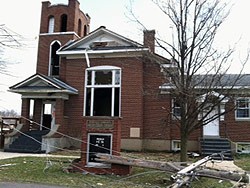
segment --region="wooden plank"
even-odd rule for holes
[[[204,158],[194,163],[193,163],[190,165],[184,168],[177,172],[177,174],[185,174],[195,169],[205,163],[209,161],[210,159],[211,161],[211,157],[209,156],[208,156]]]
[[[180,169],[180,168],[172,163],[166,162],[153,161],[147,160],[135,159],[131,158],[127,158],[119,156],[104,154],[99,153],[95,155],[97,156],[96,161],[111,163],[119,164],[123,165],[134,166],[142,167],[156,169],[164,171],[173,172],[179,171]]]

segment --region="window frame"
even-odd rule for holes
[[[55,24],[55,20],[54,16],[49,16],[48,21],[48,33],[54,33]]]
[[[176,103],[177,105],[176,101],[177,103],[176,98],[172,98],[171,103],[172,103],[171,110],[172,114],[172,118],[176,120],[176,119],[180,119],[181,118],[181,114],[176,115],[175,112],[177,111],[174,109],[178,109],[180,113],[181,107],[180,106],[176,107]]]
[[[49,63],[48,72],[48,76],[59,77],[60,73],[60,57],[56,54],[54,55],[57,55],[59,59],[58,60],[58,64],[56,67],[54,64],[52,65],[53,46],[57,43],[59,47],[57,50],[59,50],[61,47],[61,42],[57,40],[53,41],[52,41],[50,45],[49,58]],[[53,72],[54,68],[58,68],[58,76],[57,74],[53,74]]]
[[[238,120],[250,120],[250,98],[240,97],[242,98],[237,98],[235,101],[235,107],[236,105],[235,114],[235,119]],[[238,110],[248,110],[248,117],[238,117]],[[239,109],[238,105],[238,101],[241,100],[247,100],[247,102],[248,106],[246,107],[240,107]]]
[[[84,102],[84,116],[88,116],[92,117],[96,115],[92,114],[94,113],[94,90],[100,88],[111,88],[112,91],[111,96],[111,112],[110,117],[115,117],[115,100],[116,102],[115,95],[116,91],[114,90],[117,88],[119,88],[119,103],[118,116],[116,117],[120,117],[121,115],[121,68],[114,66],[94,66],[96,67],[91,67],[86,69],[85,72],[85,84],[84,89],[85,87]],[[95,84],[95,72],[97,71],[111,71],[112,73],[112,83],[110,84],[102,84],[104,85],[99,84]],[[90,110],[89,115],[85,115],[87,114],[87,90],[90,89]],[[119,71],[119,83],[116,83],[116,71]],[[91,81],[89,85],[88,81],[88,74],[89,70],[91,73]]]
[[[62,14],[60,18],[60,32],[67,32],[68,24],[68,15],[66,14]]]
[[[175,152],[176,152],[181,150],[181,141],[179,140],[172,140],[171,143],[171,150]]]

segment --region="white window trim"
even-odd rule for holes
[[[82,115],[86,116],[86,105],[87,101],[86,100],[87,92],[87,88],[91,88],[91,97],[90,112],[90,116],[93,116],[94,106],[93,99],[94,101],[94,89],[97,88],[111,88],[112,90],[111,113],[111,117],[114,117],[114,110],[115,92],[115,88],[120,88],[119,92],[119,102],[120,100],[119,107],[119,118],[121,115],[121,79],[122,77],[121,68],[113,66],[94,66],[96,67],[91,67],[86,69],[85,72],[85,84],[84,103],[84,114]],[[95,78],[95,71],[100,71],[102,70],[108,70],[112,71],[112,84],[102,85],[96,85],[94,84]],[[120,80],[119,84],[115,84],[115,71],[116,71],[119,70],[120,72]],[[87,85],[88,77],[88,71],[92,71],[91,79],[91,84],[89,85]]]
[[[171,150],[176,152],[181,150],[181,148],[176,146],[178,145],[176,144],[180,145],[181,141],[179,140],[172,140],[171,143]]]
[[[235,120],[250,120],[250,98],[242,97],[238,98],[235,100],[235,107],[236,105],[235,114]],[[237,117],[237,109],[238,111],[237,101],[241,99],[247,99],[248,100],[249,108],[248,106],[249,112],[248,117]]]
[[[55,22],[55,18],[53,16],[49,18],[49,24],[48,29],[48,33],[53,33],[54,31]]]
[[[245,150],[241,152],[238,151],[239,144],[240,145],[246,145],[250,148],[250,142],[237,142],[236,145],[236,152],[239,153],[243,153],[241,154],[245,153],[249,154],[250,153],[250,149],[249,150]]]
[[[171,110],[172,118],[176,120],[177,119],[181,119],[181,116],[177,116],[174,114],[175,104],[176,99],[174,98],[172,98],[171,101],[172,107],[171,105]]]
[[[48,72],[48,76],[52,76],[52,69],[51,60],[51,56],[52,48],[53,44],[57,42],[60,46],[61,47],[62,46],[60,41],[56,40],[54,41],[52,41],[50,45],[49,56],[49,61]],[[60,62],[59,63],[60,65]]]

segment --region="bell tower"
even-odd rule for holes
[[[84,14],[80,9],[80,3],[76,0],[68,0],[68,5],[58,4],[53,5],[48,1],[42,2],[41,18],[40,25],[40,29],[38,47],[37,62],[37,66],[36,73],[38,73],[54,77],[59,77],[60,73],[60,61],[59,57],[56,53],[58,49],[71,40],[75,40],[82,37],[86,36],[89,32],[90,18],[88,14]]]

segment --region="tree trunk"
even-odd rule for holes
[[[181,128],[181,145],[180,160],[182,162],[186,162],[188,158],[187,155],[188,138],[188,134],[186,130]]]

